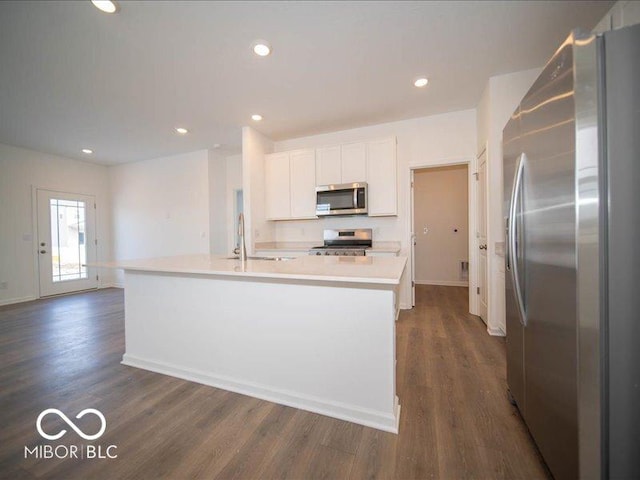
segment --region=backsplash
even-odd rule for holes
[[[316,220],[277,221],[275,224],[275,240],[279,242],[306,241],[322,241],[324,229],[357,228],[371,228],[373,231],[373,241],[401,241],[404,235],[403,226],[398,217],[379,217],[357,216],[348,216],[346,217],[337,217],[323,218]]]

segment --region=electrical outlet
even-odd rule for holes
[[[0,282],[0,290],[4,290],[8,289],[8,282],[6,281],[2,281],[4,282]]]

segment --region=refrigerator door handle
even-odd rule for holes
[[[514,180],[512,188],[508,222],[508,236],[507,240],[508,246],[508,261],[514,287],[515,298],[519,313],[519,318],[522,325],[526,327],[527,322],[520,282],[520,276],[518,268],[517,253],[517,243],[516,239],[519,232],[516,232],[516,223],[517,202],[520,197],[522,182],[522,176],[526,158],[526,154],[522,153],[518,158]]]

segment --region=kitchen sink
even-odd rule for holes
[[[254,260],[275,261],[285,261],[292,260],[295,258],[293,257],[271,257],[253,256],[249,256],[248,255],[247,260]],[[233,256],[229,257],[225,257],[228,259],[238,260],[241,258],[238,256]]]

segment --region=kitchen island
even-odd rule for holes
[[[126,346],[122,364],[178,377],[388,431],[397,433],[400,409],[395,389],[395,325],[399,284],[406,262],[405,257],[302,257],[285,261],[250,259],[245,261],[206,254],[123,262],[107,265],[125,270],[125,324]]]

